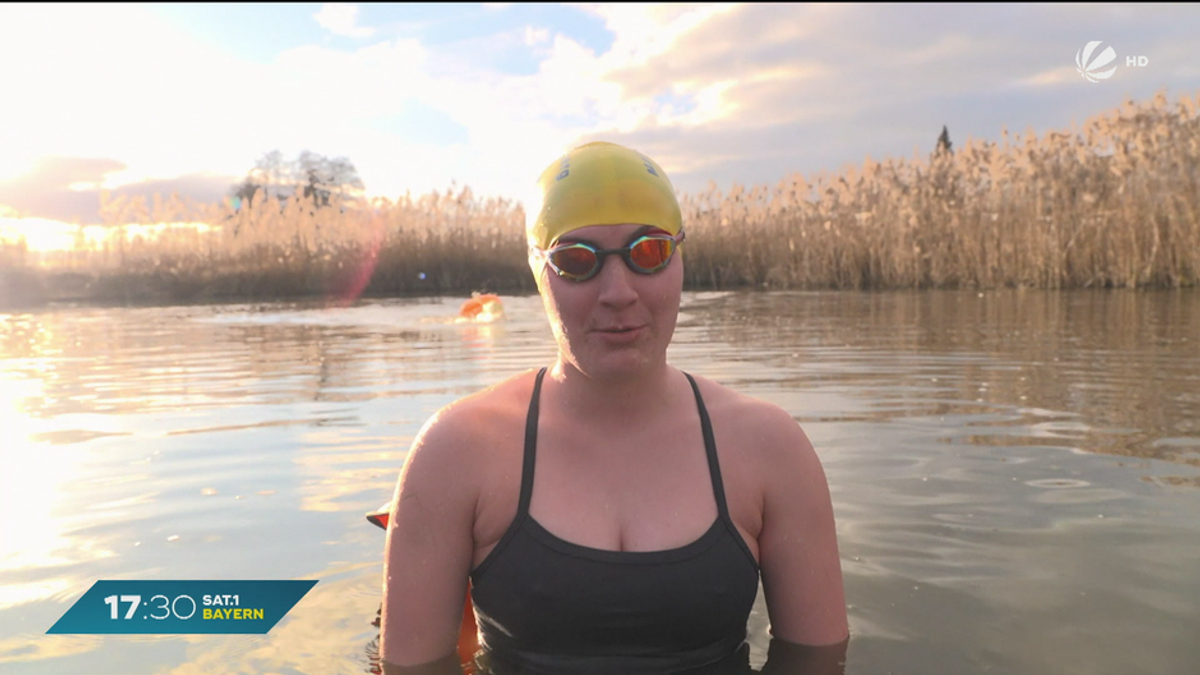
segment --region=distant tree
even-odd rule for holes
[[[284,203],[295,194],[297,188],[302,188],[303,198],[311,201],[314,208],[328,207],[332,195],[348,198],[354,198],[365,187],[351,161],[344,157],[330,158],[305,150],[293,161],[285,160],[281,152],[276,150],[264,154],[242,181],[231,187],[230,195],[249,205],[256,199],[274,197]]]
[[[345,157],[329,158],[304,150],[296,161],[296,174],[304,188],[303,194],[306,199],[311,199],[315,207],[329,206],[330,195],[336,194],[343,198],[352,195],[354,190],[362,190],[364,186],[353,164]]]
[[[243,203],[247,205],[252,204],[255,197],[263,188],[252,180],[248,175],[239,183],[234,185],[231,189],[231,196],[237,199],[239,205]]]
[[[952,143],[950,139],[947,126],[943,125],[942,131],[937,140],[936,152],[941,153],[943,152],[952,154]]]
[[[284,159],[282,153],[278,150],[274,150],[263,155],[256,163],[250,174],[257,184],[261,186],[266,196],[286,197],[283,191],[287,189],[287,185],[291,182],[292,170],[289,162]]]

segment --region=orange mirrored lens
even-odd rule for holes
[[[574,277],[583,277],[590,274],[597,263],[597,256],[593,251],[582,246],[569,246],[554,251],[551,255],[551,261],[563,274]]]
[[[630,258],[635,265],[645,270],[653,270],[665,264],[669,259],[673,250],[674,240],[657,238],[655,239],[643,239],[637,242],[630,250]]]

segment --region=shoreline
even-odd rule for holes
[[[0,312],[6,313],[73,308],[148,307],[287,303],[322,304],[328,306],[351,305],[361,300],[382,300],[400,298],[468,297],[475,292],[503,295],[530,295],[538,292],[532,278],[502,283],[442,285],[432,282],[400,289],[371,288],[370,284],[360,293],[351,295],[335,286],[323,291],[276,287],[256,293],[228,292],[237,282],[232,278],[201,280],[173,279],[155,288],[149,275],[93,275],[71,272],[43,273],[26,270],[6,270],[0,267]],[[1021,285],[975,286],[971,285],[911,286],[779,286],[748,283],[713,285],[685,280],[683,292],[743,291],[758,292],[854,291],[865,293],[951,291],[988,293],[1002,291],[1041,291],[1045,292],[1078,291],[1155,293],[1196,291],[1196,285],[1145,285],[1137,286],[1093,285],[1061,286],[1056,288]]]

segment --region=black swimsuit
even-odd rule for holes
[[[730,663],[745,662],[746,623],[758,589],[759,567],[731,519],[725,498],[710,421],[695,381],[688,375],[698,407],[718,516],[708,531],[690,544],[664,551],[628,552],[598,549],[567,542],[544,529],[529,513],[534,477],[539,395],[545,368],[537,376],[527,418],[520,498],[516,516],[498,544],[471,574],[473,600],[486,660],[495,672],[558,675],[565,673],[618,673],[633,675],[730,670]]]

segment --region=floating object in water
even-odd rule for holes
[[[481,294],[476,292],[472,294],[472,298],[464,302],[460,308],[459,313],[460,318],[482,322],[490,322],[504,317],[504,311],[502,303],[499,297],[493,294]]]
[[[390,510],[391,504],[390,501],[381,505],[377,510],[366,514],[367,520],[373,524],[381,528],[386,530],[389,524]]]

